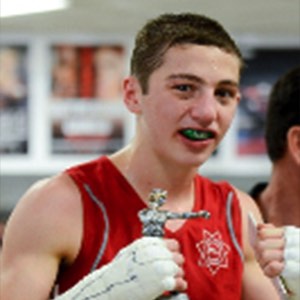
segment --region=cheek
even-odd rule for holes
[[[157,133],[154,132],[160,132],[160,128],[164,128],[166,125],[166,115],[163,110],[159,105],[154,105],[153,103],[149,104],[149,103],[143,107],[143,115],[142,117],[144,121],[145,125],[147,129],[145,130],[150,131],[147,133],[152,135]],[[164,131],[163,129],[162,129],[161,130],[162,135]]]
[[[176,114],[176,106],[171,103],[167,103],[167,101],[164,102],[163,99],[160,103],[156,103],[150,107],[148,107],[149,116],[156,120],[159,118],[159,119],[161,123],[166,122],[174,118]]]
[[[236,106],[228,108],[222,110],[220,114],[220,120],[222,128],[224,128],[224,131],[227,131],[230,126],[231,125],[236,113]]]

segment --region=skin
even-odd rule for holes
[[[221,140],[231,123],[240,98],[239,87],[239,62],[236,57],[214,47],[191,45],[172,47],[166,52],[163,65],[152,73],[149,79],[149,89],[147,94],[142,94],[140,85],[134,75],[124,80],[124,102],[129,111],[135,114],[137,121],[136,134],[133,140],[128,146],[111,156],[110,159],[135,189],[142,199],[147,199],[149,191],[155,186],[168,190],[168,202],[162,207],[177,212],[192,210],[194,201],[194,192],[193,179],[199,168],[209,157]],[[71,264],[79,251],[82,232],[82,210],[79,192],[72,181],[65,175],[59,175],[32,188],[24,197],[15,211],[7,227],[3,251],[1,298],[9,300],[25,299],[46,299],[56,276],[58,265],[61,260]],[[247,212],[251,210],[257,219],[261,220],[258,209],[250,198],[240,191],[236,190],[242,207],[245,263],[245,270],[243,278],[243,299],[253,300],[270,299],[278,299],[274,289],[269,280],[263,274],[255,260],[253,252],[248,242]],[[213,138],[199,141],[192,141],[183,136],[181,132],[185,128],[213,131]],[[184,259],[180,253],[180,245],[173,240],[168,242],[168,246],[174,253],[174,258],[180,267]],[[182,268],[177,277],[177,290],[185,290],[186,284]],[[176,230],[182,226],[184,220],[171,220],[166,226],[171,230]]]
[[[276,227],[271,224],[258,224],[258,240],[255,246],[256,257],[261,267],[266,275],[272,278],[279,275],[283,271],[284,265],[284,231],[282,227]]]
[[[285,244],[284,239],[283,226],[290,225],[300,227],[300,204],[299,200],[300,192],[299,178],[300,174],[300,126],[292,126],[287,133],[287,147],[284,156],[279,160],[273,163],[271,177],[268,185],[258,198],[258,203],[263,215],[263,218],[269,222],[268,224],[260,224],[258,227],[257,243],[255,247],[255,252],[258,260],[264,272],[267,276],[274,277],[279,275],[283,271],[284,265],[283,256],[284,258],[284,248]]]

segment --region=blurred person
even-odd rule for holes
[[[0,48],[0,109],[6,107],[12,107],[20,105],[24,100],[27,94],[27,89],[26,84],[24,78],[24,74],[22,74],[25,62],[22,59],[22,52],[16,48],[10,47]]]
[[[269,182],[258,183],[251,189],[250,194],[256,201],[262,213],[263,219],[268,224],[260,224],[258,227],[258,240],[256,245],[257,257],[266,275],[273,277],[281,275],[290,295],[291,299],[300,299],[300,65],[290,70],[279,78],[274,85],[270,95],[267,110],[265,134],[266,140],[267,152],[272,164],[272,170]]]
[[[61,174],[37,183],[24,195],[12,214],[5,231],[2,256],[1,298],[8,300],[47,299],[55,286],[57,300],[74,299],[128,299],[135,300],[170,299],[231,299],[268,299],[277,300],[278,295],[270,280],[264,275],[256,260],[248,239],[247,213],[251,212],[258,221],[262,221],[258,208],[249,196],[226,182],[214,182],[200,175],[199,168],[209,158],[224,136],[233,120],[240,98],[239,84],[243,61],[240,51],[230,36],[218,22],[205,16],[191,13],[162,15],[148,22],[137,35],[131,61],[131,75],[124,80],[124,103],[128,110],[136,116],[136,132],[132,141],[118,152],[70,168]],[[161,208],[179,215],[185,212],[208,211],[211,215],[209,219],[176,219],[168,220],[164,229],[164,237],[142,237],[142,224],[137,215],[147,207],[147,198],[153,187],[168,191],[168,198]]]
[[[76,47],[69,45],[62,45],[54,48],[54,64],[52,72],[52,95],[55,99],[78,98],[79,80],[78,76],[79,68],[78,62],[79,60],[78,53]]]
[[[96,49],[94,56],[95,66],[95,98],[102,100],[117,100],[121,98],[122,92],[122,84],[124,73],[124,57],[123,48],[119,46],[102,46]]]

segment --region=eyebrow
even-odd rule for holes
[[[180,74],[182,73],[178,74],[173,74],[167,77],[167,80],[178,79],[185,79],[193,81],[199,83],[203,83],[206,81],[199,77],[192,74],[184,73]],[[239,87],[239,83],[235,81],[231,80],[223,80],[218,83],[218,84],[225,85],[230,85],[238,88]]]
[[[176,79],[185,79],[197,82],[199,83],[203,83],[204,81],[203,79],[197,76],[191,74],[185,73],[182,73],[178,74],[173,74],[167,77],[167,79],[171,79],[169,80]]]

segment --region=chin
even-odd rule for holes
[[[189,155],[182,155],[180,158],[180,162],[178,163],[184,167],[191,168],[191,169],[195,168],[197,169],[203,165],[207,160],[209,156],[203,154],[201,155],[196,155],[198,156],[187,154]]]

